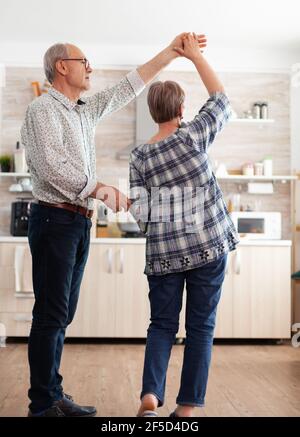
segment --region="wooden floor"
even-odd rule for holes
[[[214,350],[205,408],[197,409],[197,416],[300,416],[300,348],[296,349],[289,344],[279,345],[248,345],[216,344]],[[66,392],[72,394],[78,402],[97,406],[99,416],[109,417],[118,416],[135,416],[138,405],[144,350],[144,344],[65,344],[62,366],[62,372],[64,376],[64,388]],[[0,348],[0,416],[23,416],[27,414],[27,390],[28,382],[27,345],[23,343],[8,343],[7,348]],[[183,346],[178,345],[173,348],[168,375],[165,405],[159,410],[160,416],[166,416],[174,409],[180,374]]]

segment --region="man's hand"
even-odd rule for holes
[[[111,186],[107,186],[106,188],[106,192],[103,200],[104,204],[111,209],[115,213],[120,211],[124,208],[124,211],[128,211],[129,207],[130,207],[131,203],[130,199],[116,188]]]
[[[177,54],[177,56],[183,56],[182,51],[184,48],[184,43],[185,39],[192,33],[186,32],[184,32],[179,35],[175,37],[175,38],[168,47],[170,49],[174,52],[174,50]],[[191,35],[193,35],[196,41],[197,41],[198,47],[200,50],[206,47],[206,39],[205,34],[201,34],[197,35],[194,33]]]
[[[195,59],[199,58],[200,53],[202,47],[203,49],[206,45],[206,40],[204,35],[199,35],[189,33],[185,35],[184,35],[182,39],[182,47],[174,47],[174,49],[179,55],[191,60],[191,61],[195,61]]]
[[[96,199],[103,201],[103,203],[115,213],[120,211],[123,209],[127,212],[131,204],[130,199],[116,188],[112,186],[105,185],[100,183],[98,183],[96,188],[90,196]]]
[[[178,50],[175,50],[175,48],[183,49],[183,45],[184,39],[189,33],[185,32],[176,37],[169,45],[148,62],[137,68],[138,73],[145,84],[147,84],[155,78],[157,74],[159,74],[161,70],[171,63],[173,60],[182,55]],[[206,42],[205,35],[196,35],[198,43],[200,49],[206,47]]]

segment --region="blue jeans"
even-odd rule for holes
[[[37,413],[50,407],[57,400],[63,397],[62,380],[59,370],[65,335],[66,328],[72,321],[76,310],[81,282],[89,250],[91,220],[75,212],[37,204],[33,204],[30,212],[28,238],[32,256],[33,270],[33,285],[35,297],[32,325],[29,340],[28,351],[30,370],[30,387],[28,394],[31,401],[29,407],[32,413]]]
[[[180,405],[203,406],[204,404],[210,363],[217,306],[220,298],[222,284],[224,279],[227,255],[224,255],[218,259],[198,268],[176,273],[159,276],[149,275],[148,279],[150,291],[149,296],[151,311],[151,321],[148,331],[146,347],[141,398],[148,393],[155,394],[161,407],[164,402],[166,376],[171,350],[174,343],[179,326],[179,317],[181,309],[184,286],[186,283],[186,338],[180,388],[176,403]]]

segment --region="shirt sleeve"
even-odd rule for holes
[[[180,130],[182,130],[182,133],[186,134],[199,151],[206,152],[211,143],[213,142],[216,136],[224,127],[231,116],[231,106],[228,98],[223,92],[217,92],[212,94],[192,121],[185,124],[183,126]]]
[[[78,199],[83,200],[89,196],[96,186],[97,181],[88,177],[85,173],[83,164],[74,159],[66,156],[64,151],[62,131],[60,126],[53,115],[46,107],[39,106],[32,108],[28,108],[23,126],[21,131],[22,141],[25,147],[27,161],[30,171],[31,169],[43,185],[52,187],[71,201]]]
[[[149,194],[146,185],[143,172],[144,164],[141,151],[133,151],[130,156],[129,166],[130,192],[130,197],[132,204],[129,211],[135,219],[141,231],[146,234],[147,233],[149,214],[150,216],[149,201]]]
[[[85,100],[86,105],[85,108],[89,113],[95,124],[104,117],[124,107],[144,90],[145,84],[141,78],[137,70],[133,70],[124,77],[119,83],[112,87],[96,94],[90,97]]]

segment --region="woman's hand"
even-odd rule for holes
[[[103,203],[115,213],[123,210],[127,212],[131,204],[131,200],[127,196],[121,192],[115,187],[106,185],[98,182],[95,190],[91,193],[89,197],[101,200]]]
[[[174,38],[174,39],[171,43],[168,48],[173,52],[177,53],[177,56],[182,56],[182,54],[177,51],[178,47],[180,49],[184,49],[184,45],[183,44],[186,37],[191,33],[185,32],[183,32]],[[195,35],[197,34],[193,33],[198,42],[198,46],[200,49],[206,46],[206,42],[205,35],[203,34]]]
[[[202,52],[201,48],[202,49],[206,47],[206,40],[207,42],[205,35],[197,35],[194,33],[187,33],[182,36],[182,47],[178,46],[174,47],[173,49],[180,55],[189,59],[193,61],[198,58],[201,52]]]

